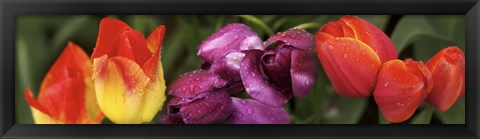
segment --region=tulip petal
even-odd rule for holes
[[[465,79],[465,59],[464,54],[460,48],[456,47],[449,47],[443,49],[430,59],[425,65],[431,70],[432,74],[432,80],[434,81],[433,88],[431,92],[428,96],[426,100],[429,104],[431,104],[441,111],[444,112],[450,108],[456,101],[464,95]]]
[[[343,22],[352,29],[355,33],[355,38],[361,41],[371,47],[378,55],[382,62],[383,63],[390,60],[395,59],[399,56],[398,55],[393,43],[387,35],[380,29],[371,23],[363,19],[359,18],[355,16],[343,16],[340,20]]]
[[[291,52],[293,48],[289,46],[279,45],[275,47],[274,46],[274,50],[265,52],[261,58],[262,64],[263,73],[267,76],[269,82],[275,86],[279,88],[277,88],[282,94],[282,95],[288,97],[286,98],[291,98],[292,96],[292,82],[290,72],[291,56]]]
[[[107,17],[102,19],[100,23],[99,36],[98,34],[97,43],[91,58],[93,59],[101,56],[106,55],[110,57],[120,56],[128,58],[135,61],[140,65],[142,65],[153,55],[148,48],[144,37],[141,33],[132,29],[126,24],[119,20]]]
[[[293,95],[300,98],[303,98],[309,94],[311,88],[315,85],[318,73],[318,61],[315,57],[314,53],[310,51],[306,51],[297,49],[293,49],[291,53],[292,57],[291,62],[292,60],[290,72],[291,74]]]
[[[239,75],[240,64],[243,59],[245,55],[244,53],[240,52],[231,52],[227,54],[224,57],[214,61],[210,66],[211,67],[207,68],[210,72],[214,73],[222,77],[222,78],[232,82],[236,82],[241,80],[240,73]]]
[[[258,102],[252,99],[242,99],[233,97],[232,100],[234,111],[226,121],[226,123],[233,124],[289,124],[290,122],[289,114],[285,110],[283,107],[272,107]]]
[[[398,60],[392,60],[385,63],[382,67],[378,75],[377,83],[374,94],[374,98],[380,109],[384,117],[389,121],[395,123],[401,122],[406,120],[411,117],[420,104],[424,101],[428,93],[428,88],[431,78],[428,78],[430,75],[427,68],[420,62],[416,62],[409,59],[405,60],[405,62]],[[426,71],[426,75],[422,75],[422,70]]]
[[[217,123],[225,119],[230,115],[233,110],[232,101],[227,92],[220,90],[221,91],[212,92],[208,95],[203,98],[198,99],[190,103],[181,106],[178,113],[183,117],[183,122],[189,124],[198,124]]]
[[[299,49],[306,50],[312,50],[315,43],[314,40],[314,36],[304,30],[296,29],[289,29],[289,30],[282,32],[280,32],[276,34],[271,37],[265,42],[266,46],[270,45],[275,42],[279,41],[283,42],[284,45],[287,45],[295,47]]]
[[[245,88],[247,93],[253,98],[262,102],[269,105],[277,107],[283,106],[291,97],[284,96],[282,92],[273,84],[267,81],[265,75],[261,72],[262,67],[260,58],[263,54],[263,51],[259,50],[245,50],[245,56],[241,64],[240,69],[240,74]]]
[[[227,83],[227,81],[220,78],[220,76],[204,70],[194,70],[196,71],[189,72],[182,75],[170,85],[169,89],[170,88],[168,93],[173,96],[180,98],[196,98],[200,97],[203,93],[208,93],[216,89],[224,87]]]
[[[27,101],[27,102],[30,106],[33,118],[36,124],[58,124],[62,122],[56,120],[51,116],[50,112],[37,101],[34,99],[33,94],[30,89],[31,88],[27,88],[25,92],[25,97]]]
[[[163,81],[163,69],[161,61],[161,51],[163,39],[164,38],[165,26],[159,26],[149,35],[146,41],[147,41],[147,47],[152,54],[153,52],[153,54],[142,67],[142,69],[148,74],[151,79],[162,78]],[[160,76],[160,70],[162,71]]]
[[[381,61],[375,52],[370,47],[363,43],[352,38],[336,37],[336,38],[331,35],[322,32],[318,32],[316,36],[317,44],[316,48],[320,62],[327,75],[336,91],[340,94],[344,96],[362,98],[370,96],[373,90],[374,85],[376,82],[376,75],[381,65]]]
[[[97,99],[101,109],[109,119],[116,123],[142,123],[142,117],[140,113],[144,95],[146,91],[150,91],[147,87],[150,81],[150,79],[143,71],[138,64],[131,60],[123,57],[112,57],[110,59],[105,55],[95,59],[93,64],[94,78]],[[162,103],[161,101],[156,103]]]
[[[63,123],[70,124],[79,123],[83,124],[94,123],[99,123],[104,117],[96,103],[95,92],[94,93],[93,83],[91,79],[92,75],[90,67],[91,65],[89,58],[85,52],[80,47],[70,41],[52,66],[42,82],[38,96],[38,102],[33,99],[33,96],[29,89],[27,89],[26,97],[27,101],[32,107],[32,112],[39,115],[33,117],[46,117],[40,115],[46,115],[51,119],[55,120],[55,123]],[[45,123],[45,120],[35,120],[38,121],[44,121],[39,123]],[[52,123],[49,119],[46,123]]]
[[[53,84],[63,81],[64,79],[79,78],[86,78],[90,79],[92,74],[91,69],[91,63],[89,58],[87,54],[77,45],[71,42],[69,42],[60,55],[56,60],[45,76],[43,80],[40,88],[40,92],[39,96],[41,96],[42,90],[47,87]]]
[[[233,23],[227,25],[216,32],[210,36],[199,45],[197,55],[201,57],[205,61],[212,64],[215,60],[220,58],[226,54],[233,51],[247,50],[252,49],[259,49],[263,50],[264,48],[262,41],[252,29],[247,26],[243,24],[237,23]]]
[[[100,21],[99,30],[98,36],[96,44],[97,47],[95,47],[91,57],[92,59],[95,58],[99,57],[105,54],[110,55],[108,56],[113,56],[113,52],[112,48],[115,48],[117,44],[118,39],[116,39],[125,28],[130,28],[127,24],[119,20],[112,18],[107,17],[105,18],[104,18]]]
[[[162,124],[184,124],[183,120],[180,114],[178,113],[170,113],[169,111],[169,114],[164,115],[160,121]]]

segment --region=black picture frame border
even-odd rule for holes
[[[0,138],[19,138],[42,137],[46,138],[59,137],[142,137],[146,138],[155,137],[171,138],[176,137],[235,137],[239,138],[252,137],[273,137],[280,138],[303,137],[350,138],[354,137],[369,138],[403,137],[430,138],[478,138],[480,132],[479,109],[480,103],[478,82],[479,76],[478,71],[480,39],[479,17],[480,5],[478,0],[365,0],[361,1],[355,0],[324,0],[320,1],[308,0],[278,0],[274,1],[234,0],[225,1],[219,0],[208,0],[204,1],[186,0],[139,1],[129,0],[110,0],[106,1],[78,0],[63,1],[59,0],[42,0],[38,1],[26,0],[5,0],[0,2],[0,50],[1,54],[0,59]],[[15,17],[19,15],[48,15],[71,15],[75,14],[92,15],[126,14],[130,15],[139,14],[174,14],[178,15],[189,14],[381,14],[398,15],[402,14],[417,15],[465,15],[466,21],[466,125],[460,125],[187,125],[53,125],[41,125],[15,124],[14,82],[15,78],[15,38],[16,22]]]

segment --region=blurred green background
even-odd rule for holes
[[[162,59],[167,86],[181,74],[199,68],[202,60],[196,55],[198,45],[211,34],[228,23],[237,22],[244,23],[251,27],[264,41],[272,34],[292,28],[299,28],[304,29],[313,34],[324,24],[330,21],[337,21],[342,15],[192,15],[170,16],[139,15],[57,16],[23,16],[17,16],[15,79],[16,122],[22,124],[34,124],[30,109],[24,98],[24,91],[29,86],[34,93],[38,93],[39,87],[45,75],[56,58],[66,45],[68,41],[73,41],[82,47],[88,54],[92,53],[96,40],[101,18],[107,16],[122,20],[146,36],[159,25],[166,25],[166,32],[162,52]],[[402,59],[411,57],[425,62],[441,49],[451,45],[458,45],[465,51],[465,19],[463,15],[430,15],[426,16],[416,15],[357,15],[371,22],[383,30],[393,41]],[[379,113],[378,108],[372,97],[365,99],[358,99],[343,97],[336,94],[325,74],[321,69],[318,81],[308,96],[302,99],[293,98],[285,107],[290,114],[292,124],[370,124],[387,123]],[[449,110],[443,113],[436,110],[429,109],[426,103],[422,104],[408,121],[400,123],[465,124],[465,101],[463,97]],[[151,123],[158,123],[158,116]],[[103,123],[110,123],[107,118]],[[434,113],[430,121],[430,113]]]

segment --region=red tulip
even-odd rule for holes
[[[330,22],[323,26],[316,34],[316,50],[321,63],[334,88],[340,95],[361,98],[368,97],[372,94],[374,86],[376,82],[376,77],[379,69],[384,62],[397,58],[397,53],[393,44],[389,38],[378,28],[374,25],[363,19],[353,16],[345,16],[336,22]]]
[[[426,63],[426,65],[432,73],[432,78],[434,82],[433,88],[431,92],[428,96],[426,100],[428,103],[434,106],[438,109],[443,112],[447,110],[460,98],[464,96],[465,88],[465,59],[464,54],[461,49],[455,46],[451,46],[453,47],[444,48]]]
[[[82,49],[73,43],[70,42],[50,69],[41,84],[37,100],[33,96],[33,94],[28,87],[25,93],[25,97],[31,108],[35,123],[40,124],[89,124],[100,123],[104,116],[100,111],[96,102],[95,93],[92,79],[91,64],[88,56]]]
[[[391,122],[396,123],[404,121],[411,117],[420,104],[424,101],[428,94],[432,89],[433,83],[431,74],[427,67],[421,62],[414,61],[411,59],[406,59],[405,61],[397,60],[392,60],[384,63],[379,72],[374,93],[373,92],[374,98],[384,117]]]
[[[112,18],[103,18],[101,21],[96,46],[91,57],[93,61],[93,77],[98,103],[103,113],[112,121],[116,123],[135,123],[150,122],[153,118],[162,108],[165,98],[164,92],[166,88],[163,73],[160,54],[161,45],[165,30],[165,26],[159,26],[146,38],[139,32],[131,28],[123,22]]]

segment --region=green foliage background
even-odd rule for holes
[[[167,86],[181,74],[199,68],[202,60],[196,55],[198,45],[211,34],[228,23],[237,22],[248,24],[264,41],[272,34],[291,28],[299,28],[304,29],[313,34],[324,24],[330,21],[337,21],[342,15],[193,15],[171,16],[137,15],[104,15],[122,20],[146,36],[159,25],[166,25],[166,33],[163,45],[162,59]],[[95,45],[100,19],[105,16],[92,16],[81,15],[77,16],[17,16],[15,78],[16,122],[22,124],[34,124],[29,107],[24,98],[24,92],[27,87],[31,87],[32,91],[37,93],[44,76],[60,53],[70,40],[82,46],[87,53],[91,54]],[[449,15],[431,15],[427,16],[415,15],[396,16],[384,15],[358,15],[385,31],[392,39],[402,59],[411,57],[425,62],[441,49],[451,45],[458,45],[465,51],[465,16]],[[297,124],[368,124],[387,123],[379,113],[376,105],[372,97],[365,99],[358,99],[343,97],[336,94],[323,70],[320,68],[319,80],[307,97],[302,99],[293,98],[285,107],[291,115],[292,123]],[[463,97],[449,110],[443,113],[430,108],[426,103],[422,104],[412,118],[404,123],[465,124],[465,101]],[[158,117],[151,122],[158,123]],[[107,118],[103,123],[110,123]],[[433,117],[429,117],[433,112]]]

